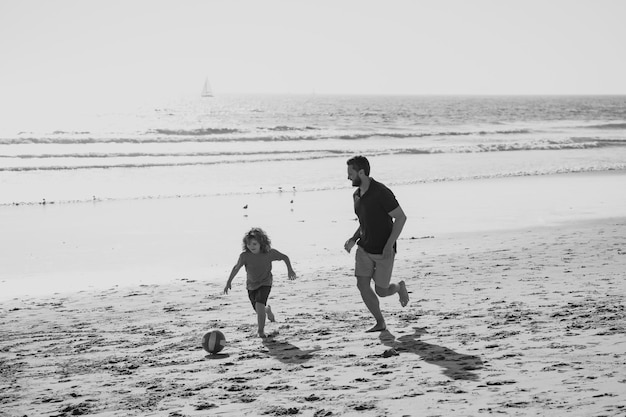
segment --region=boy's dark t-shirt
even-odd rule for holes
[[[283,256],[280,252],[271,248],[269,252],[265,253],[254,254],[250,252],[242,252],[240,256],[241,261],[245,267],[247,276],[246,285],[247,290],[255,290],[262,286],[271,286],[273,282],[272,269],[272,262],[276,260],[281,260]]]
[[[373,254],[382,254],[385,245],[392,231],[393,225],[393,221],[388,213],[396,209],[399,205],[392,191],[384,185],[371,178],[370,186],[365,194],[361,196],[359,187],[353,194],[355,212],[359,220],[361,236],[357,243],[361,247],[367,252]]]

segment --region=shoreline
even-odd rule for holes
[[[136,285],[169,282],[180,278],[221,281],[235,262],[241,247],[240,238],[251,227],[262,227],[268,232],[276,248],[286,253],[304,269],[315,268],[329,257],[345,258],[343,243],[358,225],[350,203],[352,188],[319,192],[288,192],[272,195],[257,195],[204,198],[105,202],[81,205],[59,205],[0,210],[0,221],[7,237],[0,244],[0,249],[6,256],[0,290],[3,299],[34,293],[41,295],[94,288],[105,289],[115,285]],[[626,172],[614,173],[566,174],[543,177],[516,177],[497,179],[391,186],[408,218],[401,239],[429,236],[439,237],[456,233],[507,230],[623,216],[626,211],[626,195],[615,191],[626,187]]]
[[[213,194],[212,193],[202,194],[195,193],[187,194],[157,195],[149,195],[133,197],[103,198],[95,196],[80,200],[47,200],[43,197],[36,201],[17,201],[0,203],[0,208],[20,208],[55,206],[87,205],[113,203],[127,203],[147,201],[161,201],[185,199],[190,200],[224,198],[238,198],[245,199],[266,196],[270,198],[279,196],[283,193],[287,195],[294,191],[287,189],[283,191],[243,191],[231,194],[226,192]],[[397,183],[388,183],[389,188],[418,186],[432,184],[444,184],[448,183],[457,184],[469,183],[478,181],[501,180],[521,178],[539,178],[573,176],[581,177],[586,176],[599,176],[626,175],[626,168],[612,168],[602,170],[584,169],[572,171],[558,172],[513,173],[509,174],[446,178],[433,178],[415,181],[405,181]],[[315,189],[299,189],[298,193],[329,193],[349,190],[353,187],[345,186],[331,188]]]

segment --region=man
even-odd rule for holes
[[[360,226],[352,237],[345,242],[344,248],[349,253],[354,245],[358,244],[355,259],[355,273],[357,280],[357,286],[360,291],[363,301],[376,320],[376,324],[366,332],[374,332],[386,330],[386,324],[380,308],[379,297],[385,297],[398,293],[402,307],[407,305],[409,298],[404,280],[397,283],[390,283],[396,250],[396,242],[406,222],[406,216],[392,192],[384,185],[376,181],[370,176],[370,166],[366,157],[356,156],[347,161],[348,178],[357,189],[353,195],[355,212],[359,220]],[[370,286],[373,279],[375,290]]]

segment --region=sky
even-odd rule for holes
[[[234,93],[315,94],[626,94],[626,24],[626,0],[205,0],[0,0],[0,110],[26,111],[35,107],[107,105],[116,106],[157,99],[198,96],[207,76],[216,95]]]

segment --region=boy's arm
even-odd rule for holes
[[[230,275],[227,281],[226,285],[224,289],[224,294],[227,294],[228,292],[231,288],[232,281],[239,271],[243,265],[243,260],[241,256],[240,256],[237,262],[231,271]]]
[[[278,256],[278,259],[284,261],[288,271],[288,275],[289,279],[293,279],[292,280],[296,278],[296,274],[292,267],[290,260],[288,256],[278,251],[276,251]]]

